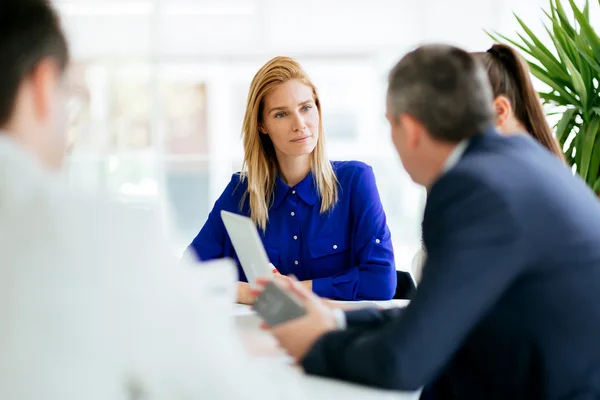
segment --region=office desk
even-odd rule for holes
[[[285,388],[285,400],[313,400],[339,398],[345,400],[417,400],[420,392],[395,392],[371,388],[335,380],[326,379],[305,375],[299,366],[294,365],[293,360],[277,347],[276,341],[266,332],[259,330],[260,320],[250,307],[236,304],[234,311],[236,329],[241,338],[245,348],[250,354],[257,366],[268,371],[271,382],[275,382]],[[378,306],[386,308],[393,306],[404,306],[408,302],[400,300],[389,302],[375,302]],[[354,308],[371,304],[365,302],[343,304]]]

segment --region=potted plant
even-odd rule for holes
[[[568,0],[569,5],[564,7],[560,0],[550,0],[550,11],[544,11],[547,19],[544,25],[549,39],[548,46],[515,14],[523,32],[517,34],[520,40],[514,40],[497,33],[487,33],[496,42],[506,41],[524,52],[533,75],[549,88],[539,93],[545,105],[549,105],[560,118],[555,126],[555,134],[563,149],[566,158],[575,171],[596,193],[600,192],[600,38],[589,22],[589,1],[580,9],[573,0]]]

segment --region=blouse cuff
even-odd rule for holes
[[[314,293],[323,298],[330,298],[330,299],[334,297],[333,285],[333,277],[326,277],[322,278],[314,279],[312,283],[312,288]]]

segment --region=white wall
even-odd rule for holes
[[[490,43],[482,29],[499,30],[511,34],[518,25],[512,15],[513,11],[533,25],[539,25],[542,15],[539,8],[547,5],[548,0],[419,0],[305,0],[301,2],[286,0],[162,0],[151,1],[129,0],[67,0],[54,2],[62,9],[75,53],[78,57],[117,56],[126,57],[149,56],[209,57],[219,55],[232,56],[266,54],[285,52],[334,55],[340,53],[358,53],[375,54],[393,51],[400,53],[404,49],[426,41],[442,41],[456,44],[472,49],[484,47]]]
[[[77,132],[88,136],[89,146],[74,152],[69,173],[74,183],[93,191],[109,191],[116,199],[141,204],[171,204],[178,233],[175,244],[180,248],[190,241],[241,159],[240,127],[247,87],[255,71],[271,56],[283,54],[298,57],[321,90],[326,125],[332,136],[329,145],[331,159],[359,159],[373,164],[393,235],[399,269],[406,269],[419,245],[419,228],[424,196],[422,190],[410,182],[393,152],[384,118],[384,93],[387,70],[408,50],[421,43],[435,41],[457,44],[471,50],[485,50],[492,44],[483,30],[496,30],[513,37],[517,27],[513,11],[540,33],[542,15],[540,9],[548,0],[302,0],[198,0],[192,1],[170,0],[74,0],[55,2],[61,11],[76,61],[85,63],[80,77],[88,88],[89,109]],[[166,97],[164,85],[175,82],[206,85],[206,124],[207,148],[192,154],[173,154],[166,152],[168,107],[178,100]],[[126,128],[139,118],[148,125],[152,143],[136,148],[107,146],[116,115],[114,94],[121,91],[128,97],[123,107],[130,109],[117,122]],[[125,87],[138,81],[138,88]]]

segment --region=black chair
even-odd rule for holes
[[[396,271],[397,277],[397,285],[394,297],[394,299],[412,299],[416,291],[416,287],[413,280],[411,276],[408,272],[402,271]]]

